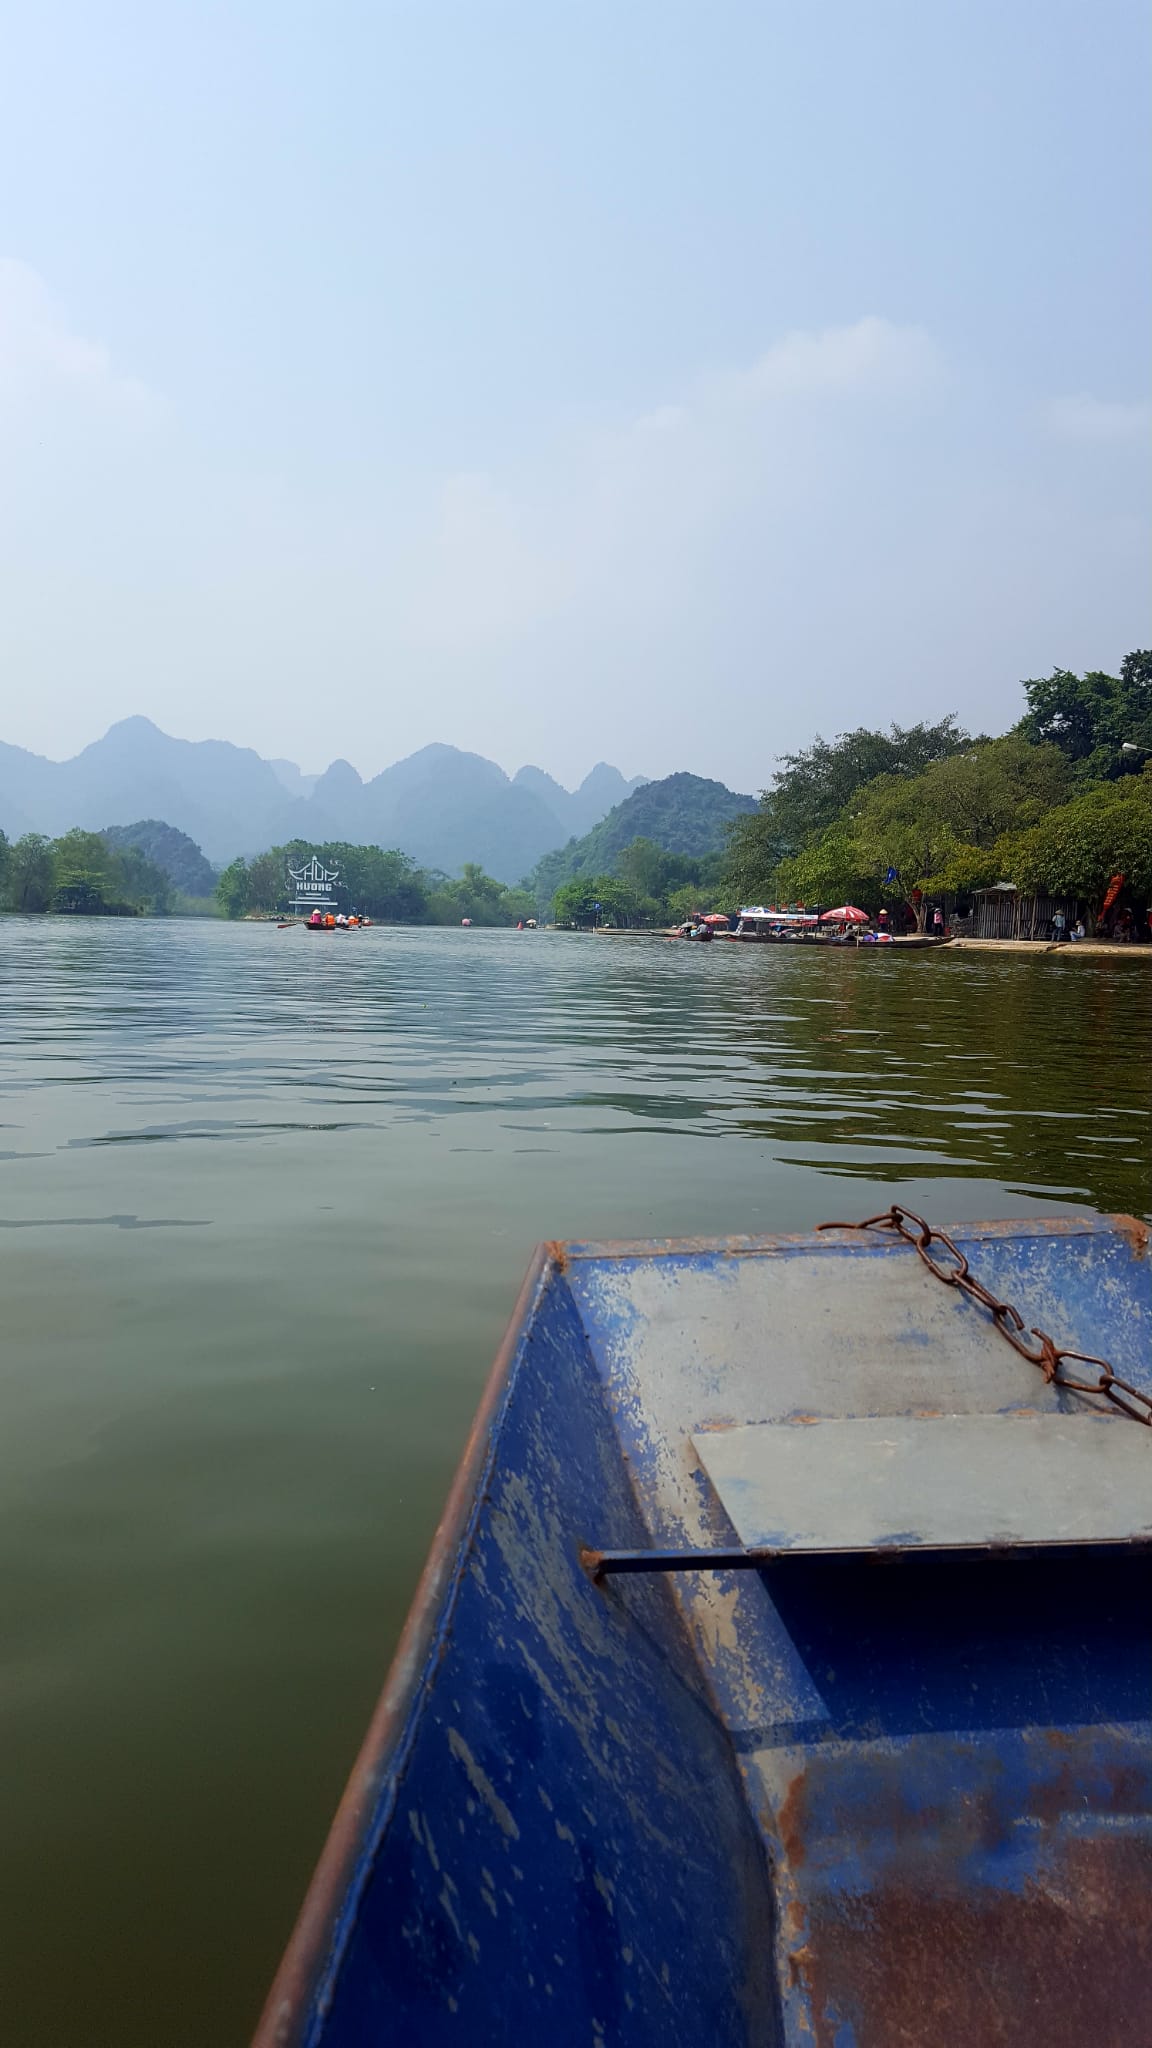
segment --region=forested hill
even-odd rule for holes
[[[101,836],[116,853],[133,847],[161,870],[178,890],[193,898],[205,898],[213,895],[217,880],[216,872],[192,839],[176,828],[162,821],[150,819],[131,824],[106,827]]]
[[[615,872],[619,855],[639,838],[667,852],[697,858],[721,852],[725,846],[728,826],[734,819],[758,809],[756,798],[734,792],[721,783],[684,771],[647,783],[614,808],[590,832],[540,859],[531,879],[539,906],[546,908],[560,885],[582,874],[595,875]]]

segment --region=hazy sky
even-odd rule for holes
[[[1145,0],[463,0],[3,0],[0,119],[0,737],[62,757],[134,711],[187,738],[222,736],[319,767],[341,753],[367,773],[435,738],[576,779],[600,756],[652,776],[685,766],[759,789],[778,752],[848,726],[960,712],[993,730],[1019,715],[1018,679],[1060,665],[1110,667],[1149,638],[1149,15]]]

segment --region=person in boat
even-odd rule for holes
[[[309,921],[312,926],[320,926],[322,923],[322,913],[318,907],[313,910]]]

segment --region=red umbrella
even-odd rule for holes
[[[838,922],[863,923],[869,922],[869,914],[851,905],[846,905],[823,912],[820,922]]]
[[[701,922],[707,925],[728,925],[730,920],[727,914],[715,913],[704,915]]]

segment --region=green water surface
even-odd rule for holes
[[[477,1396],[537,1239],[789,1231],[905,1201],[936,1219],[1152,1207],[1152,974],[1141,960],[682,945],[647,938],[387,929],[321,939],[264,925],[0,919],[0,1771],[3,1781],[0,2033],[10,2048],[197,2048],[246,2040],[382,1679]]]

